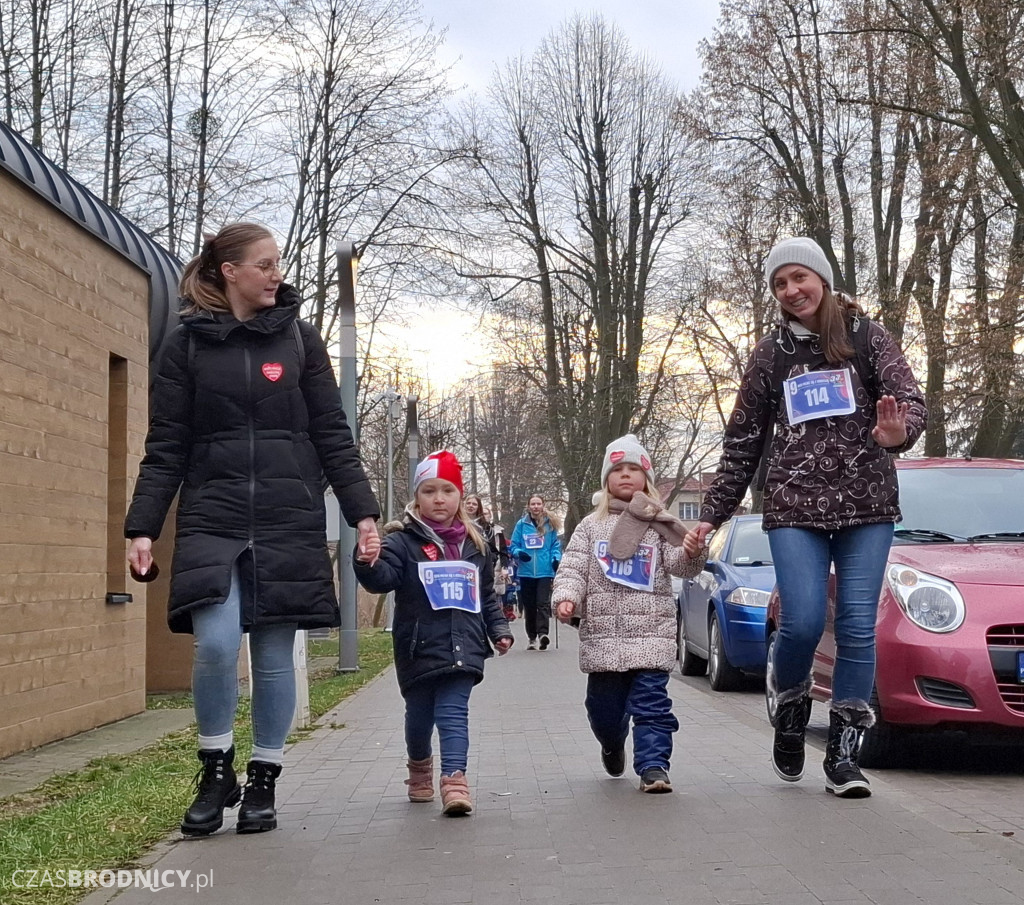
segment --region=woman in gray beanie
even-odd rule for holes
[[[772,763],[779,778],[793,783],[803,776],[805,728],[810,709],[811,669],[814,652],[824,630],[830,565],[836,569],[835,660],[829,730],[824,767],[827,791],[842,797],[870,796],[870,785],[859,769],[858,756],[865,730],[875,722],[870,702],[874,680],[876,611],[894,525],[901,517],[893,456],[913,446],[926,426],[926,411],[921,391],[896,341],[881,325],[862,317],[863,311],[847,296],[834,290],[833,270],[823,250],[810,238],[781,240],[770,252],[765,268],[768,284],[781,309],[778,329],[758,343],[749,359],[726,432],[717,476],[704,498],[698,527],[686,538],[692,556],[710,533],[736,510],[764,458],[763,528],[768,532],[783,609],[768,685],[777,702]]]

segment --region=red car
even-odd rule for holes
[[[915,729],[966,729],[972,737],[1024,743],[1024,462],[1007,459],[898,459],[897,464],[903,519],[896,527],[877,616],[877,665],[873,701],[879,720],[866,734],[859,762],[865,766],[884,766],[898,760],[902,742]],[[826,629],[814,655],[812,699],[823,701],[830,699],[835,647],[833,633],[834,577],[830,580]],[[766,629],[768,669],[772,666],[781,602],[776,588],[769,602]],[[767,693],[768,718],[774,718],[775,700]]]

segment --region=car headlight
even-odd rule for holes
[[[892,564],[887,571],[887,581],[902,610],[910,620],[923,629],[938,633],[953,632],[963,623],[965,616],[965,606],[962,596],[954,584],[947,580],[904,565]]]
[[[751,588],[740,587],[733,590],[726,599],[727,603],[743,606],[766,608],[770,597],[770,593],[765,591]]]

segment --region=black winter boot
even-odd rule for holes
[[[277,827],[275,800],[275,783],[282,770],[281,765],[255,761],[249,761],[247,768],[248,781],[244,789],[244,795],[240,809],[236,826],[236,833],[252,833],[272,830]]]
[[[810,713],[811,701],[809,694],[811,683],[809,678],[804,683],[779,693],[775,721],[775,731],[772,754],[772,762],[774,770],[781,779],[788,782],[797,782],[802,778],[805,758],[805,732]]]
[[[826,790],[840,797],[860,798],[871,796],[869,781],[863,776],[858,764],[858,758],[865,730],[875,723],[874,713],[865,702],[855,702],[851,704],[832,705],[824,766]]]
[[[223,824],[223,809],[236,807],[241,798],[241,792],[233,766],[234,746],[227,751],[199,750],[197,755],[202,764],[194,779],[194,785],[197,795],[187,811],[181,824],[181,832],[188,836],[203,836],[215,833]]]

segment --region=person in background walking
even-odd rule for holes
[[[510,554],[519,561],[518,574],[520,600],[525,613],[525,621],[528,638],[527,650],[546,650],[550,643],[549,632],[551,585],[562,554],[558,533],[560,528],[555,517],[545,509],[545,499],[537,493],[529,497],[527,513],[516,523],[510,542]]]
[[[471,689],[484,678],[484,663],[492,654],[491,642],[501,655],[510,649],[514,640],[493,590],[493,561],[483,536],[464,508],[461,464],[451,452],[443,451],[429,455],[414,472],[414,496],[403,516],[404,529],[387,535],[377,561],[357,550],[353,563],[357,579],[369,592],[380,594],[395,591],[393,642],[397,679],[406,704],[405,733],[408,757],[408,798],[415,803],[434,800],[432,738],[435,724],[439,735],[442,811],[451,817],[472,812],[472,801],[466,776],[468,756],[468,708]]]
[[[152,393],[146,450],[125,524],[132,574],[142,580],[156,575],[151,551],[174,496],[180,490],[168,612],[171,631],[194,634],[193,695],[199,739],[197,793],[180,826],[186,836],[206,836],[221,828],[224,808],[241,803],[236,829],[243,834],[276,828],[275,788],[296,703],[293,651],[295,630],[339,626],[339,609],[325,537],[324,475],[329,481],[366,557],[375,559],[380,545],[374,522],[380,514],[339,401],[338,388],[324,342],[314,327],[298,318],[301,299],[283,280],[277,243],[269,231],[257,224],[229,224],[205,242],[201,253],[186,266],[179,288],[185,303],[180,325],[169,340]],[[239,790],[234,769],[233,729],[237,705],[237,662],[242,634],[248,632],[252,663],[252,716],[254,741],[244,794]]]
[[[777,700],[772,764],[779,778],[793,783],[803,777],[805,730],[810,708],[811,666],[825,624],[830,563],[836,573],[835,660],[829,730],[824,765],[826,790],[840,797],[866,797],[871,790],[857,763],[864,732],[875,720],[870,703],[874,683],[876,610],[895,523],[900,520],[899,491],[892,456],[913,446],[926,426],[926,407],[917,383],[895,339],[880,325],[867,319],[853,300],[833,289],[833,271],[823,250],[809,238],[793,238],[776,244],[766,262],[767,283],[780,306],[781,322],[778,329],[758,343],[750,356],[726,431],[717,476],[705,496],[698,525],[686,540],[691,554],[702,546],[708,534],[735,511],[764,456],[767,465],[763,512],[782,602],[781,624],[774,652],[774,668],[766,679]]]
[[[473,521],[484,538],[491,556],[494,575],[494,592],[500,604],[503,600],[506,587],[505,569],[509,561],[507,546],[501,526],[491,523],[489,509],[485,507],[479,495],[473,492],[465,496],[463,503],[466,513]],[[503,609],[508,620],[509,612]]]
[[[672,735],[680,728],[666,687],[677,657],[677,609],[670,576],[693,577],[701,572],[705,558],[700,551],[691,559],[683,549],[686,527],[663,508],[650,457],[634,435],[628,434],[609,443],[602,464],[602,489],[595,497],[595,510],[580,522],[568,543],[552,591],[559,621],[578,624],[580,633],[579,661],[581,670],[588,675],[585,706],[593,732],[600,743],[603,766],[611,776],[621,776],[625,768],[625,742],[632,718],[634,747],[633,764],[644,793],[672,792],[668,773],[673,745]]]

